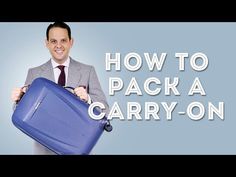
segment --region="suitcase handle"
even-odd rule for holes
[[[26,91],[22,93],[22,94],[19,100],[14,103],[17,104],[18,104],[21,99],[24,95],[25,93],[28,89],[30,85],[25,85],[21,87],[21,91],[22,90],[25,88],[26,88]]]
[[[65,89],[69,89],[73,90],[72,94],[73,93],[74,94],[74,89],[76,88],[68,86],[64,86]]]
[[[107,120],[107,122],[104,127],[104,128],[107,132],[111,132],[113,128],[112,125],[111,125],[109,120]],[[70,89],[74,90],[75,89],[74,87],[68,86],[64,86],[65,89]],[[82,85],[78,87],[84,87],[85,90],[86,88],[86,86]],[[73,90],[73,95],[74,93],[74,92]]]
[[[69,86],[64,86],[65,89],[69,89],[73,90],[73,94],[74,93],[74,89],[76,88]],[[86,86],[82,85],[78,86],[80,87],[84,87],[82,88],[86,89]]]

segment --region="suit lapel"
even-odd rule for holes
[[[68,72],[68,78],[66,86],[67,85],[68,86],[75,87],[79,86],[76,84],[78,84],[81,78],[80,67],[81,66],[77,63],[72,59],[71,58]]]
[[[41,66],[43,67],[41,67],[42,71],[41,76],[50,80],[54,82],[55,82],[55,80],[52,66],[51,61],[50,59],[48,62]]]

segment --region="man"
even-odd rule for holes
[[[75,88],[74,93],[81,99],[90,104],[93,102],[100,102],[104,104],[106,108],[104,112],[108,112],[108,105],[104,94],[102,90],[94,68],[93,66],[86,65],[76,61],[72,59],[69,55],[70,50],[73,45],[73,38],[71,38],[71,29],[66,23],[62,22],[56,22],[49,25],[46,32],[46,45],[49,50],[51,54],[51,59],[42,65],[28,70],[28,74],[24,85],[30,85],[33,81],[35,79],[39,77],[43,77],[53,81],[63,86],[70,86]],[[11,98],[15,102],[19,101],[26,90],[26,88],[15,88],[12,92]],[[35,147],[34,149],[36,154],[55,154],[45,147],[35,141]]]

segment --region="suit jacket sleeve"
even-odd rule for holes
[[[95,70],[93,66],[92,65],[90,72],[89,78],[89,82],[88,87],[89,85],[88,92],[91,98],[92,102],[99,102],[104,104],[105,108],[106,109],[102,111],[106,113],[106,117],[108,115],[109,111],[109,106],[106,99],[104,92],[103,92]]]

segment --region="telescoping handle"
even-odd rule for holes
[[[107,132],[111,132],[113,128],[112,125],[111,125],[109,120],[108,119],[104,127],[104,128]],[[71,89],[73,94],[74,94],[74,89],[76,88],[69,86],[64,86],[65,89]],[[84,87],[85,90],[86,88],[86,86],[82,85],[78,86],[80,87]]]

